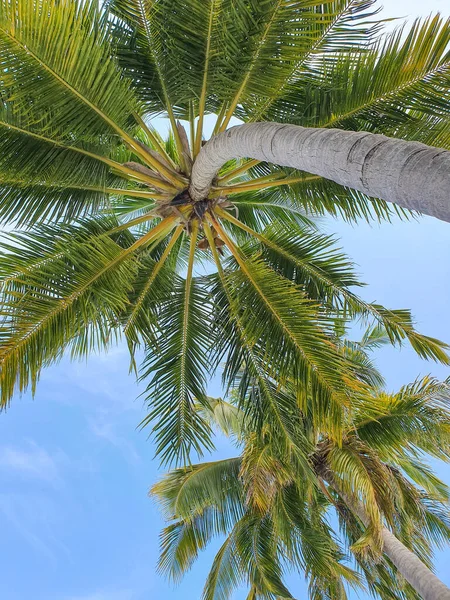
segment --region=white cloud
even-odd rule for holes
[[[0,447],[0,469],[10,471],[15,474],[19,473],[26,477],[30,477],[48,482],[54,484],[60,479],[60,464],[68,459],[61,451],[53,455],[49,453],[46,449],[39,446],[34,441],[28,441],[27,448],[19,448],[10,446]]]
[[[98,412],[95,418],[89,418],[89,426],[93,435],[115,447],[122,452],[123,456],[133,465],[139,464],[143,461],[132,443],[125,437],[118,434],[116,429],[116,424],[108,420],[108,418]]]
[[[8,524],[16,531],[36,553],[45,557],[54,564],[63,553],[69,558],[70,552],[61,539],[59,533],[63,517],[59,504],[45,494],[29,491],[25,493],[0,493],[0,516],[4,516],[3,528]]]
[[[122,343],[105,352],[91,355],[86,362],[72,361],[66,356],[61,364],[45,370],[42,375],[41,382],[45,384],[45,398],[61,403],[82,406],[83,411],[97,410],[99,406],[112,414],[137,413],[143,410],[143,402],[137,398],[142,391],[136,383],[134,374],[129,374],[129,355],[126,345]]]
[[[425,16],[433,12],[441,11],[444,15],[449,15],[448,0],[429,0],[425,3],[421,0],[385,0],[381,3],[384,7],[381,13],[382,17],[390,16],[409,17]]]

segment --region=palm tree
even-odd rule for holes
[[[296,449],[287,454],[278,429],[267,425],[262,436],[255,435],[248,416],[233,403],[210,399],[209,408],[202,408],[221,431],[231,436],[243,453],[235,458],[203,463],[172,471],[153,487],[152,493],[161,504],[170,524],[162,531],[159,569],[178,581],[215,536],[226,537],[214,559],[204,590],[204,600],[228,599],[236,587],[245,583],[250,589],[248,598],[293,598],[284,581],[284,575],[292,570],[304,572],[308,578],[310,598],[346,599],[346,586],[364,586],[373,594],[383,599],[449,599],[450,591],[431,571],[432,546],[450,542],[450,521],[448,515],[450,491],[433,473],[422,458],[426,454],[449,461],[449,381],[442,383],[426,378],[402,388],[396,395],[374,390],[353,412],[339,444],[318,433],[308,416],[291,417],[291,422],[296,421]],[[339,523],[341,538],[334,533],[328,517],[333,509]],[[349,550],[353,556],[359,571],[352,570],[348,563]]]
[[[408,339],[420,356],[448,362],[444,344],[416,333],[408,311],[392,311],[361,301],[350,288],[360,284],[350,264],[329,238],[318,233],[308,216],[328,213],[346,218],[387,219],[396,211],[383,202],[318,176],[253,160],[231,160],[222,168],[207,198],[195,202],[187,190],[202,146],[205,115],[217,114],[215,134],[225,131],[233,115],[247,122],[276,118],[280,122],[383,133],[447,147],[448,24],[438,17],[414,25],[404,41],[399,32],[375,44],[382,25],[373,21],[375,3],[370,0],[301,1],[269,0],[109,0],[0,0],[0,81],[1,175],[0,217],[4,225],[19,229],[5,235],[0,262],[1,278],[0,372],[1,405],[6,408],[15,390],[35,389],[41,369],[59,359],[66,350],[75,358],[107,347],[124,333],[134,361],[138,346],[145,352],[140,374],[145,379],[151,410],[143,425],[152,421],[161,460],[187,462],[190,452],[210,446],[210,426],[193,407],[195,397],[206,402],[206,380],[213,367],[225,359],[225,377],[232,381],[244,360],[263,391],[264,402],[277,411],[280,398],[270,388],[271,375],[295,381],[299,398],[307,390],[314,399],[316,425],[327,425],[330,436],[340,437],[351,388],[365,386],[354,377],[354,364],[336,347],[334,327],[336,316],[375,319],[385,327],[393,343]],[[149,119],[163,112],[172,127],[165,142]],[[200,277],[197,270],[206,262],[212,274]],[[178,119],[188,123],[188,135]],[[401,80],[397,56],[402,57]]]

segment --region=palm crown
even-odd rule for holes
[[[161,505],[169,523],[161,535],[160,570],[178,582],[214,537],[225,538],[212,563],[203,594],[205,600],[224,600],[231,597],[236,587],[244,585],[249,589],[248,598],[293,598],[284,579],[291,571],[304,572],[309,584],[309,596],[314,599],[327,598],[335,600],[347,598],[347,588],[363,586],[375,596],[385,599],[415,599],[421,597],[400,575],[389,559],[381,554],[380,529],[384,524],[426,564],[430,564],[433,547],[450,541],[448,513],[449,490],[435,475],[423,459],[425,454],[449,460],[448,384],[424,378],[392,395],[374,387],[357,409],[349,412],[341,443],[336,444],[314,426],[305,413],[295,420],[299,452],[287,454],[276,426],[266,427],[262,436],[254,436],[252,420],[234,403],[211,399],[206,407],[198,407],[220,431],[231,437],[241,451],[241,456],[212,462],[206,462],[169,472],[151,491]],[[360,520],[354,510],[356,504],[362,505],[367,516],[367,525]],[[351,568],[350,553],[356,562],[357,570]],[[360,358],[366,352],[359,347]]]
[[[444,96],[449,84],[449,26],[438,17],[414,24],[405,38],[399,31],[378,42],[381,25],[372,21],[377,8],[372,0],[298,1],[262,0],[111,0],[107,2],[56,0],[4,0],[0,1],[1,220],[21,229],[5,235],[1,260],[2,291],[1,362],[1,403],[6,406],[16,388],[35,387],[41,368],[58,359],[68,348],[74,357],[105,347],[124,332],[132,354],[140,344],[146,352],[140,375],[147,380],[151,411],[144,424],[154,419],[158,451],[163,460],[187,460],[191,449],[210,445],[210,427],[202,415],[193,409],[194,398],[206,402],[206,376],[224,358],[226,380],[245,386],[256,380],[261,401],[283,420],[284,398],[273,386],[273,376],[294,386],[296,397],[313,397],[316,425],[327,425],[330,436],[342,433],[350,391],[365,391],[351,356],[339,347],[334,330],[336,316],[373,318],[384,325],[392,343],[408,338],[420,356],[448,361],[442,343],[416,333],[408,311],[392,311],[359,300],[350,287],[359,284],[351,265],[329,237],[319,234],[307,216],[328,213],[350,219],[391,217],[387,204],[320,178],[256,161],[235,161],[225,165],[206,200],[193,203],[187,191],[192,164],[201,149],[205,114],[217,114],[214,134],[225,130],[234,115],[244,121],[271,119],[296,124],[370,130],[449,147],[448,106]],[[151,124],[150,117],[163,113],[172,127],[165,142]],[[198,276],[198,265],[215,264],[209,275]],[[244,362],[251,377],[243,380],[238,373]],[[188,134],[178,119],[187,121]]]

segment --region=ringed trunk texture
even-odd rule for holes
[[[208,194],[212,183],[219,169],[228,161],[235,158],[250,158],[297,169],[332,180],[339,184],[412,210],[450,222],[450,151],[428,146],[421,143],[404,141],[366,132],[354,132],[332,129],[319,129],[267,122],[236,126],[214,137],[203,147],[194,164],[191,178],[190,193],[193,200],[203,200]]]
[[[383,552],[391,561],[394,564],[398,571],[424,600],[450,600],[450,589],[410,550],[385,527],[383,527],[381,533],[383,544]],[[341,490],[339,485],[331,475],[327,474],[324,478],[329,484],[339,495],[347,506],[361,521],[366,527],[369,523],[369,519],[362,505],[357,505],[354,500]]]

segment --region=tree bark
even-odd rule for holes
[[[398,571],[424,600],[450,600],[450,589],[410,550],[385,527],[382,527],[381,533],[383,545],[382,551],[391,561],[394,564]],[[359,505],[342,490],[332,475],[328,473],[322,478],[336,491],[353,514],[358,517],[366,527],[369,523],[369,519],[362,505]]]
[[[208,195],[213,179],[223,164],[234,158],[250,158],[294,168],[332,180],[342,185],[412,210],[450,222],[450,151],[428,146],[421,143],[404,141],[366,132],[353,132],[331,129],[316,129],[268,122],[236,126],[214,137],[203,147],[194,164],[189,192],[194,200],[202,200]]]

